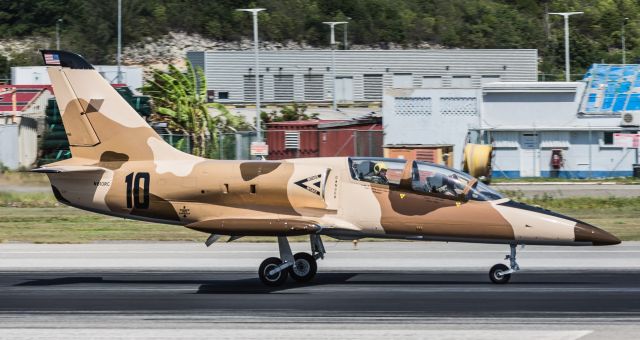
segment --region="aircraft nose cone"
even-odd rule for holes
[[[589,225],[585,223],[577,223],[575,227],[574,226],[575,240],[577,242],[591,242],[594,246],[607,245],[613,245],[621,243],[621,240],[615,236],[601,229],[594,226]]]

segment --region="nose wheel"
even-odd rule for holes
[[[491,281],[496,284],[503,284],[508,283],[511,277],[511,274],[516,272],[520,270],[520,268],[516,261],[516,244],[510,244],[510,254],[505,257],[505,261],[507,259],[511,262],[509,267],[503,264],[497,264],[492,267],[489,272],[489,276]]]

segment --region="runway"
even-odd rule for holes
[[[486,272],[443,273],[432,272],[410,273],[373,272],[365,273],[342,273],[322,272],[312,284],[299,284],[292,282],[277,288],[264,287],[256,278],[253,272],[240,273],[218,272],[211,273],[162,271],[158,272],[91,272],[6,272],[0,274],[0,312],[66,312],[81,311],[104,312],[154,312],[176,311],[191,313],[225,311],[226,315],[281,314],[304,315],[308,317],[330,315],[350,317],[366,315],[379,316],[395,314],[431,317],[595,317],[609,316],[640,317],[640,272],[632,271],[552,273],[532,272],[519,273],[509,285],[495,285],[488,282]]]
[[[266,256],[272,255],[274,244],[224,244],[205,253],[191,244],[4,245],[0,245],[0,338],[40,337],[79,338],[83,336],[135,337],[200,338],[214,329],[219,338],[295,338],[306,330],[309,339],[350,337],[383,338],[491,338],[497,331],[524,339],[593,339],[609,336],[633,339],[640,328],[640,278],[639,243],[627,243],[620,247],[580,248],[555,248],[531,247],[522,251],[521,271],[506,285],[490,284],[483,264],[500,258],[504,251],[501,246],[398,243],[361,243],[356,251],[349,243],[340,243],[328,249],[332,260],[320,261],[318,277],[310,284],[289,283],[276,289],[262,286],[247,259],[257,264]],[[205,267],[191,260],[202,257],[236,263],[235,270]],[[450,261],[451,267],[392,266],[409,257],[412,264]],[[184,262],[182,268],[171,261],[165,270],[154,266],[172,256]],[[562,269],[558,265],[576,263],[582,258],[583,265]],[[626,259],[629,266],[605,266]],[[340,269],[339,262],[349,263],[349,270]],[[17,268],[20,257],[25,260],[25,267]],[[80,266],[94,259],[95,267]],[[62,263],[69,263],[71,268],[60,268]],[[296,244],[294,248],[304,248],[305,244]],[[38,259],[42,260],[40,268],[35,266]],[[124,327],[131,331],[120,333]]]

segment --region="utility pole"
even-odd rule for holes
[[[260,85],[259,55],[258,25],[258,12],[266,10],[263,8],[253,8],[249,9],[237,9],[237,11],[241,11],[248,12],[252,13],[253,19],[254,52],[255,60],[255,82],[256,104],[256,126],[257,138],[259,142],[263,142],[262,134],[261,123],[261,119],[260,96],[261,96]]]
[[[345,25],[343,33],[343,49],[346,50],[348,49],[348,23],[350,22],[346,22]],[[351,20],[350,16],[345,19],[350,20]]]
[[[558,12],[556,13],[548,13],[554,15],[560,15],[564,17],[564,32],[565,54],[565,81],[570,82],[570,63],[569,40],[569,16],[574,15],[583,14],[583,12]]]
[[[59,18],[56,22],[56,50],[60,50],[60,25],[63,21],[63,19]]]
[[[121,55],[122,31],[122,12],[121,10],[122,0],[118,0],[117,21],[117,84],[121,84],[122,79],[121,78]]]
[[[621,29],[621,38],[622,58],[622,64],[626,64],[626,55],[625,36],[625,30],[627,22],[629,18],[625,17],[623,20],[622,26]]]
[[[330,26],[331,31],[330,35],[331,55],[332,82],[332,88],[333,86],[332,95],[332,105],[333,111],[337,111],[336,88],[336,79],[335,56],[335,49],[336,45],[335,38],[335,26],[341,24],[346,24],[349,22],[322,22]]]

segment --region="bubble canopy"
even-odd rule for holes
[[[469,200],[482,201],[489,201],[503,198],[503,196],[475,178],[463,172],[436,164],[420,161],[412,161],[408,163],[403,159],[354,157],[349,159],[352,178],[356,180],[394,187],[399,187],[404,182],[407,187],[410,180],[410,190],[422,194],[441,196],[453,199],[463,197]],[[387,169],[381,174],[378,169]],[[407,166],[412,167],[407,170]]]

